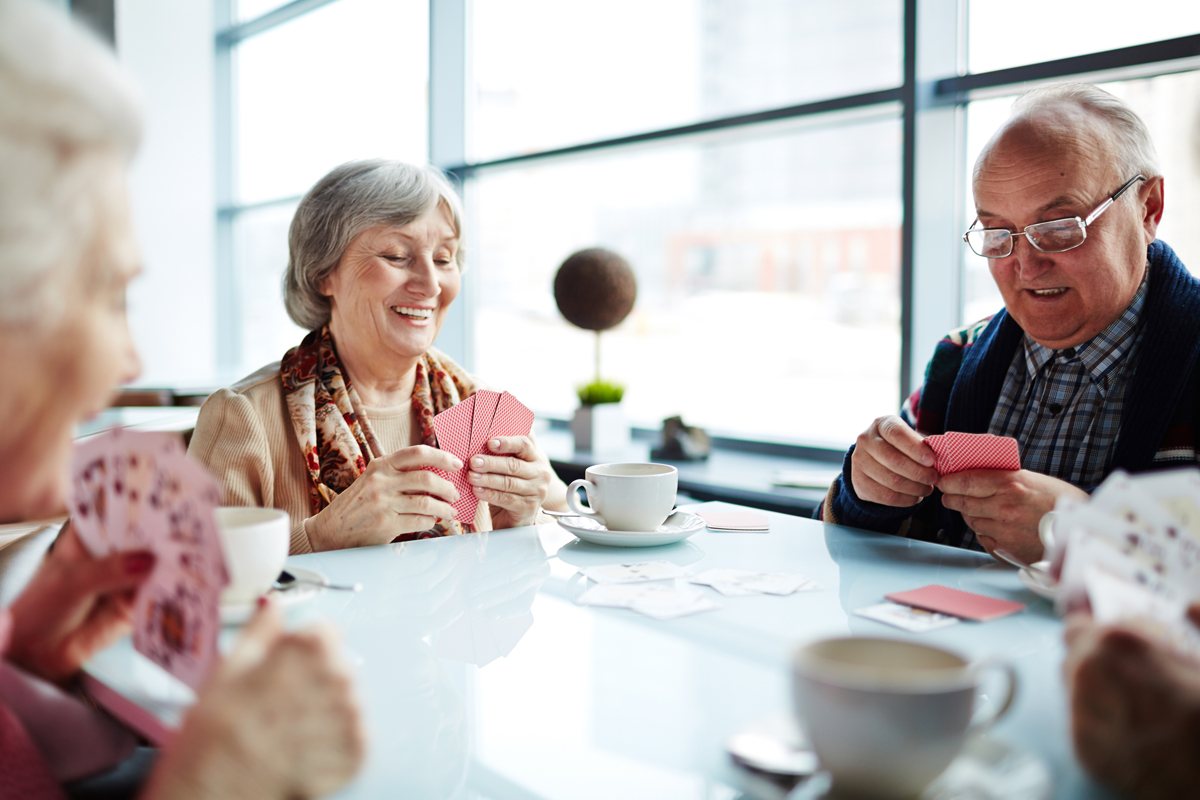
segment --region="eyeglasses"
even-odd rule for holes
[[[1065,252],[1078,247],[1086,241],[1086,229],[1124,193],[1138,181],[1147,180],[1144,176],[1139,174],[1124,184],[1085,218],[1074,217],[1032,224],[1019,233],[1001,228],[971,228],[962,237],[976,254],[989,259],[1004,258],[1012,253],[1016,236],[1024,235],[1032,246],[1039,251],[1049,253]]]

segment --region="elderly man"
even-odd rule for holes
[[[878,418],[857,440],[818,514],[826,521],[990,552],[1002,549],[1030,561],[1042,556],[1037,530],[1040,519],[1063,496],[1084,496],[1116,468],[1133,471],[1195,463],[1196,364],[1200,341],[1200,288],[1168,245],[1154,238],[1163,210],[1163,184],[1146,127],[1133,111],[1109,93],[1085,84],[1057,84],[1028,91],[1017,100],[1010,117],[979,154],[972,180],[978,219],[964,237],[975,252],[989,259],[989,268],[1006,304],[997,315],[947,335],[937,346],[923,385],[908,401],[900,416]],[[925,436],[950,431],[1011,436],[1019,440],[1022,470],[970,470],[939,477]]]

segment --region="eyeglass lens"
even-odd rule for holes
[[[1077,219],[1072,218],[1035,224],[1025,229],[1024,233],[1035,247],[1044,252],[1061,252],[1079,246],[1085,239],[1085,230]],[[1007,257],[1012,251],[1015,235],[1019,235],[1003,229],[977,229],[968,232],[967,237],[968,242],[974,252],[981,256],[989,258],[998,258]]]

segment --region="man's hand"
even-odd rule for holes
[[[154,554],[147,551],[121,551],[96,560],[87,552],[69,522],[51,552],[25,589],[10,607],[13,625],[7,658],[30,672],[54,682],[62,682],[71,678],[90,657],[130,631],[132,624],[133,600],[136,589],[150,574],[155,562]]]
[[[1038,524],[1045,513],[1052,510],[1060,496],[1074,496],[1087,499],[1086,493],[1069,483],[1030,470],[969,470],[940,477],[935,485],[943,492],[942,502],[944,507],[961,513],[968,526],[975,532],[980,543],[990,553],[997,549],[1003,549],[1029,563],[1042,559],[1043,547],[1038,535]]]
[[[938,475],[934,469],[935,455],[920,435],[897,416],[885,416],[875,420],[868,429],[858,436],[851,462],[851,478],[854,490],[860,499],[893,507],[912,507],[931,494]]]
[[[1125,627],[1097,627],[1086,613],[1070,616],[1065,634],[1069,652],[1062,668],[1070,695],[1072,731],[1077,758],[1090,773],[1124,793],[1137,798],[1173,798],[1193,795],[1200,781],[1200,661],[1186,657]],[[1200,605],[1193,605],[1188,614],[1194,624],[1200,624]]]

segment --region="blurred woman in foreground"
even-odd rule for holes
[[[139,270],[124,177],[139,136],[138,114],[112,56],[46,4],[29,0],[0,0],[0,345],[0,367],[7,378],[0,387],[0,522],[49,516],[64,509],[73,426],[105,407],[116,384],[134,377],[140,369],[125,319],[125,287]],[[336,790],[358,771],[364,747],[356,700],[333,631],[320,628],[285,634],[278,610],[267,604],[248,625],[236,647],[216,670],[148,781],[146,798],[307,798]],[[68,527],[22,595],[0,617],[0,797],[61,797],[59,784],[102,772],[129,753],[129,735],[62,689],[92,655],[129,631],[133,593],[154,567],[153,553],[128,552],[92,559]]]

